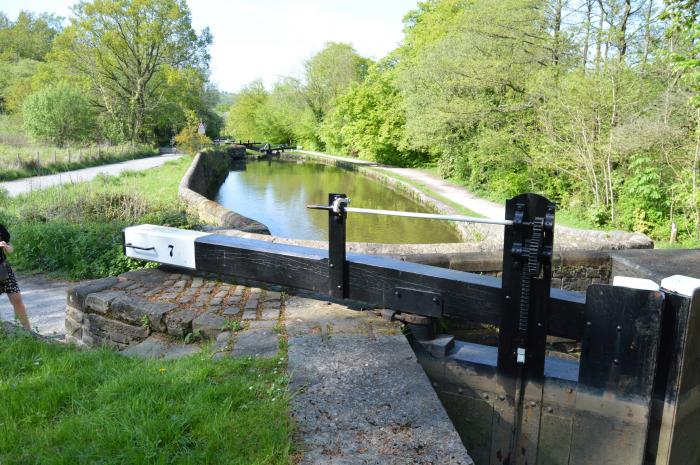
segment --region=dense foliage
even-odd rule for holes
[[[88,101],[79,91],[63,82],[54,85],[50,85],[28,96],[24,102],[23,107],[24,126],[28,133],[35,138],[43,142],[52,143],[59,147],[63,147],[67,142],[81,142],[89,139],[94,125],[94,115]]]
[[[338,44],[331,44],[307,63],[305,79],[267,91],[259,85],[254,103],[241,93],[230,111],[236,113],[244,106],[254,117],[246,119],[245,133],[253,137],[294,141],[308,146],[383,162],[411,166],[436,163],[441,174],[499,201],[522,191],[536,191],[551,197],[570,212],[590,223],[648,233],[656,238],[668,240],[674,223],[680,239],[700,238],[700,47],[699,4],[698,0],[538,0],[426,0],[406,15],[403,44],[363,73],[348,65],[349,45],[340,55]],[[334,92],[319,93],[317,82],[333,83]],[[319,61],[327,71],[322,80],[310,64]],[[296,98],[279,99],[276,94],[295,88]],[[227,129],[235,134],[242,126],[231,118]],[[325,95],[320,106],[317,95]]]
[[[0,112],[14,119],[24,119],[28,134],[38,141],[58,144],[142,142],[167,144],[187,123],[189,113],[194,112],[198,119],[206,123],[208,136],[216,137],[223,125],[223,119],[215,109],[219,102],[219,92],[208,83],[209,46],[213,38],[206,28],[198,34],[191,25],[191,14],[185,0],[95,0],[77,3],[70,18],[66,20],[49,15],[23,12],[13,22],[0,12]],[[55,124],[57,112],[76,109],[71,122],[58,129]],[[49,124],[41,119],[41,104],[58,103],[62,110],[54,110],[54,117],[47,115]],[[77,117],[84,121],[88,111],[92,125],[74,124]]]

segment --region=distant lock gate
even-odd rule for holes
[[[460,429],[464,443],[477,464],[628,465],[647,464],[700,465],[700,287],[693,280],[675,277],[663,281],[661,290],[630,287],[594,284],[584,294],[551,288],[555,204],[537,194],[521,194],[507,201],[505,220],[499,220],[350,208],[345,194],[329,194],[329,205],[308,207],[329,211],[329,246],[327,250],[147,225],[124,228],[124,252],[128,256],[205,272],[210,272],[329,294],[332,298],[358,301],[384,308],[385,317],[403,321],[412,329],[421,362],[430,377],[445,382],[439,394],[454,421],[468,426]],[[375,256],[346,253],[346,228],[348,213],[393,215],[500,224],[505,226],[502,279]],[[449,319],[498,326],[498,348],[458,341],[436,335],[437,319]],[[581,353],[578,363],[547,355],[547,335],[581,342]]]

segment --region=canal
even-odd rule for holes
[[[351,206],[369,208],[436,213],[430,209],[374,180],[355,172],[328,165],[274,160],[274,161],[250,161],[229,173],[215,200],[228,209],[265,224],[273,235],[290,238],[301,239],[327,240],[328,216],[326,212],[305,209],[306,204],[327,204],[328,193],[346,193],[352,200]],[[349,214],[347,241],[385,243],[437,243],[460,242],[460,238],[452,224],[439,221],[369,215]]]

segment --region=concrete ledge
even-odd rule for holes
[[[296,296],[289,299],[286,309],[286,326],[289,337],[289,369],[291,376],[291,388],[299,391],[292,399],[292,411],[298,425],[304,456],[299,462],[306,465],[377,464],[423,464],[464,465],[473,464],[456,431],[398,324],[387,322],[367,312],[359,312],[343,306]]]
[[[178,194],[180,199],[203,221],[217,226],[262,234],[270,234],[268,228],[259,222],[238,214],[209,199],[208,196],[216,191],[228,174],[232,161],[245,157],[245,146],[232,146],[224,150],[206,150],[195,155],[192,163],[180,182]]]

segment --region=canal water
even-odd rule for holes
[[[345,193],[352,199],[351,206],[355,207],[436,213],[411,199],[359,173],[327,165],[273,160],[273,161],[249,161],[238,170],[230,171],[215,200],[230,210],[265,224],[273,235],[290,238],[301,239],[327,240],[328,224],[328,212],[305,209],[306,204],[328,204],[328,193]],[[439,221],[349,213],[346,240],[356,242],[399,243],[435,243],[460,242],[460,238],[452,225]]]

